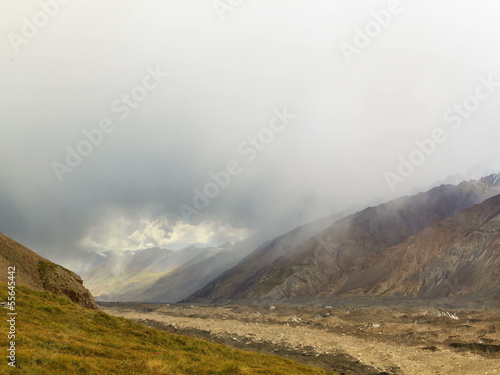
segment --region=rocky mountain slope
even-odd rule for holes
[[[344,284],[336,290],[336,294],[376,295],[419,296],[431,298],[472,294],[485,292],[500,293],[500,194],[478,205],[464,211],[452,218],[443,220],[400,244],[385,251],[372,259],[367,268],[349,277]]]
[[[44,258],[22,245],[1,233],[0,234],[0,263],[1,269],[5,271],[0,273],[0,282],[8,282],[8,277],[7,270],[9,266],[16,266],[15,280],[17,285],[26,286],[35,290],[46,290],[58,294],[67,296],[75,302],[86,308],[98,308],[93,297],[87,289],[83,286],[82,279],[75,273]]]
[[[242,284],[247,283],[259,275],[256,270],[264,270],[266,266],[286,254],[288,250],[302,244],[322,231],[345,214],[337,214],[299,227],[285,234],[263,244],[252,252],[236,266],[233,269],[227,268],[228,272],[235,277],[231,278],[231,283]],[[219,273],[220,278],[224,278],[226,274]],[[215,283],[211,282],[207,286],[208,289]],[[247,266],[251,263],[251,267]],[[222,293],[226,293],[224,290]]]
[[[500,175],[493,175],[479,180],[464,182],[458,185],[442,185],[427,192],[408,197],[400,198],[384,204],[366,209],[337,221],[322,232],[300,245],[289,243],[283,238],[278,239],[268,246],[252,254],[243,261],[185,300],[187,301],[208,301],[232,299],[288,298],[292,297],[311,296],[322,297],[336,295],[340,287],[346,285],[347,280],[353,275],[372,267],[373,258],[381,255],[384,251],[401,243],[431,226],[500,193]],[[279,252],[273,249],[279,247]]]

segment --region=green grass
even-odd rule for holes
[[[56,267],[57,269],[57,265],[53,263],[45,261],[39,261],[38,264],[38,270],[41,278],[44,279],[47,277],[48,273],[52,272]]]
[[[321,370],[304,366],[292,361],[273,356],[242,351],[184,336],[176,335],[147,327],[126,319],[110,316],[100,311],[84,309],[66,298],[47,292],[40,292],[17,286],[16,291],[17,332],[16,343],[18,369],[13,369],[7,365],[6,355],[0,359],[0,374],[48,374],[53,375],[104,374],[235,375],[263,374],[268,375],[296,375],[300,374],[321,375],[328,374]],[[8,347],[7,329],[7,309],[1,309],[0,347],[5,354]],[[6,301],[8,288],[5,284],[0,284],[0,301]]]

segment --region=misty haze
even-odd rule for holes
[[[5,309],[0,343],[8,355],[0,364],[0,373],[67,374],[299,374],[400,375],[493,374],[500,370],[500,80],[499,5],[494,2],[387,0],[383,1],[227,0],[105,1],[31,0],[5,3],[0,19],[1,82],[0,99],[0,303]]]

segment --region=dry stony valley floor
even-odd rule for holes
[[[282,305],[240,306],[236,305],[215,307],[179,305],[139,304],[124,303],[116,304],[107,303],[100,306],[106,313],[135,320],[148,325],[174,332],[203,338],[210,341],[219,342],[235,347],[275,354],[328,370],[334,370],[340,374],[357,375],[385,374],[398,375],[500,375],[500,309],[442,309],[434,307],[407,306],[375,307],[305,307]],[[451,316],[439,316],[440,312],[449,312]]]

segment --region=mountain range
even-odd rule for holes
[[[189,296],[223,273],[228,270],[253,253],[268,245],[268,235],[264,233],[258,233],[241,242],[235,244],[227,243],[217,248],[204,248],[200,249],[193,246],[176,251],[155,248],[135,252],[115,253],[109,252],[98,262],[81,276],[98,301],[149,302],[174,303]],[[286,249],[300,244],[323,230],[335,221],[348,213],[341,213],[317,220],[297,228],[280,239],[280,248]]]
[[[344,295],[377,295],[434,296],[483,292],[494,289],[500,282],[495,266],[498,255],[497,242],[500,228],[494,212],[499,206],[498,198],[488,199],[500,193],[500,175],[496,174],[477,180],[463,182],[457,185],[442,185],[427,192],[394,200],[374,207],[370,207],[336,221],[320,233],[296,246],[287,243],[286,238],[293,235],[293,231],[270,242],[184,300],[186,302],[214,302],[231,300],[306,297],[321,298]],[[478,270],[484,266],[492,273],[480,274]],[[485,211],[491,214],[481,218],[478,214]],[[484,244],[478,242],[482,233]]]
[[[214,249],[203,253],[178,268],[171,273],[161,278],[153,285],[141,296],[136,295],[132,300],[140,300],[148,302],[176,302],[185,298],[192,294],[223,273],[223,272],[232,268],[255,252],[257,252],[268,245],[268,241],[262,243],[265,236],[254,235],[248,239],[239,243],[220,249]],[[282,242],[286,242],[288,247],[299,244],[318,233],[334,221],[336,216],[331,216],[303,226],[298,228],[288,235],[283,236]]]
[[[272,239],[261,233],[235,244],[227,243],[219,247],[205,248],[190,247],[176,251],[156,248],[133,252],[109,253],[83,275],[86,284],[99,301],[107,301],[172,303],[177,302],[225,302],[233,300],[289,299],[305,297],[319,299],[341,296],[382,296],[429,297],[478,293],[493,293],[499,282],[495,269],[498,250],[496,244],[498,232],[486,232],[484,228],[498,228],[498,222],[493,213],[498,204],[498,199],[489,199],[500,194],[500,173],[483,178],[454,184],[444,184],[422,193],[397,199],[357,211],[353,209],[304,225]],[[479,212],[491,212],[490,216],[480,218]],[[479,269],[487,270],[490,274],[480,273]],[[480,247],[478,237],[485,241]]]
[[[82,276],[86,284],[93,294],[98,300],[105,301],[130,300],[124,296],[141,295],[148,287],[160,278],[195,257],[207,251],[211,250],[211,248],[199,248],[192,246],[179,250],[173,250],[157,248],[152,248],[134,252],[130,251],[122,253],[108,252],[100,259],[99,263],[85,272]]]

